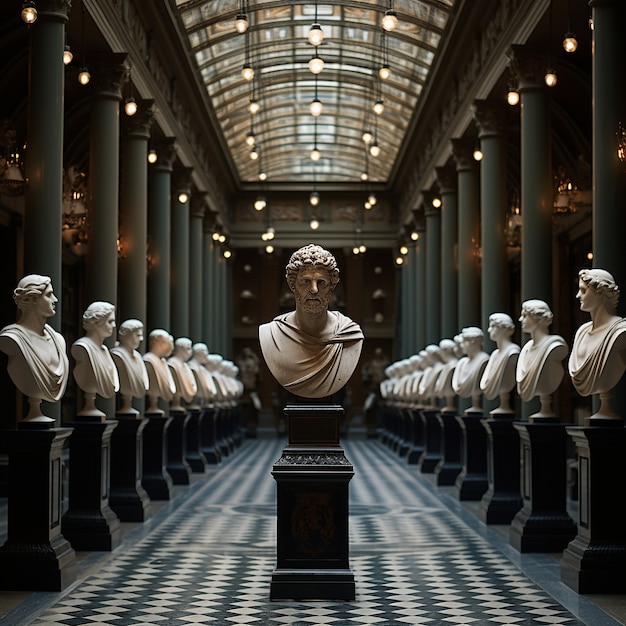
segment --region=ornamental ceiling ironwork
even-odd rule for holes
[[[266,181],[292,183],[313,181],[332,183],[360,182],[366,176],[373,182],[387,183],[440,47],[456,0],[387,0],[382,3],[344,0],[331,4],[304,2],[279,3],[273,0],[175,0],[197,68],[208,94],[242,183]],[[308,41],[308,33],[313,23],[319,23],[325,35],[322,43],[316,47]],[[395,12],[399,21],[395,30],[385,31],[380,22],[387,11]],[[317,55],[324,61],[324,69],[317,76],[309,70],[309,61]],[[235,31],[235,19],[245,13],[249,28],[243,33]],[[314,117],[309,106],[316,99],[322,104],[322,112]],[[249,65],[255,74],[251,81],[242,77],[242,68]],[[379,77],[379,69],[387,64],[391,72],[386,80]],[[381,148],[379,157],[371,156],[369,148],[375,143]],[[310,158],[313,148],[319,148],[320,160]],[[362,138],[365,130],[373,135],[368,145]],[[250,114],[250,105],[257,101],[259,112]],[[385,109],[378,115],[373,108],[376,103]],[[251,159],[251,152],[257,152],[258,159]]]

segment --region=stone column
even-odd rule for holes
[[[417,305],[417,299],[416,295],[417,285],[416,279],[418,258],[417,257],[417,245],[415,246],[409,246],[409,251],[407,255],[405,264],[400,268],[401,302],[400,320],[402,341],[401,344],[401,352],[397,352],[396,356],[401,357],[406,357],[416,351],[417,317],[416,309]]]
[[[436,167],[442,201],[441,214],[441,321],[440,338],[452,338],[459,332],[458,316],[458,270],[455,258],[455,253],[458,241],[457,174],[452,166]]]
[[[202,308],[204,312],[202,322],[202,333],[203,341],[207,343],[210,352],[215,352],[214,339],[214,308],[216,308],[214,285],[215,264],[216,264],[215,254],[211,228],[205,228],[203,235],[202,266],[203,270],[202,279],[203,283],[202,294]]]
[[[204,268],[202,260],[203,234],[203,224],[206,199],[204,194],[194,194],[191,201],[191,211],[189,253],[190,276],[189,283],[189,329],[190,337],[194,343],[201,341],[203,336],[202,327],[203,310],[202,304]]]
[[[415,312],[415,319],[407,321],[415,326],[415,344],[413,353],[425,348],[426,343],[426,249],[427,245],[425,224],[420,220],[417,230],[419,237],[416,243],[414,256],[415,268],[415,287],[414,294],[416,299]]]
[[[425,210],[426,224],[426,307],[427,311],[426,322],[425,344],[438,343],[441,338],[441,212],[429,203]]]
[[[552,299],[552,231],[553,199],[553,178],[551,158],[551,142],[549,98],[544,79],[546,64],[545,55],[517,45],[512,47],[512,63],[517,76],[520,95],[521,163],[521,212],[523,221],[521,241],[521,301],[536,298],[550,303]]]
[[[458,317],[459,329],[468,326],[480,326],[480,239],[479,188],[478,171],[472,155],[472,144],[462,139],[452,139],[453,156],[456,162],[458,182],[458,262],[459,266],[458,287]]]
[[[149,245],[149,267],[147,283],[148,300],[147,317],[147,326],[148,332],[156,328],[161,328],[170,331],[171,316],[170,311],[171,227],[171,183],[172,167],[175,156],[175,138],[167,138],[156,146],[158,160],[152,167],[149,177],[148,233]]]
[[[191,184],[192,168],[183,168],[177,175],[174,185],[174,191],[171,206],[172,223],[171,240],[172,244],[171,255],[171,331],[175,338],[189,336],[189,291],[190,263],[189,259]],[[185,202],[180,202],[181,194],[185,194]]]
[[[504,231],[506,220],[507,196],[506,187],[505,120],[504,110],[505,104],[477,99],[474,103],[474,118],[479,130],[479,136],[484,157],[481,163],[481,238],[482,254],[481,299],[482,321],[481,328],[488,329],[490,314],[499,312],[508,313],[508,272],[506,242]],[[484,346],[485,352],[491,352],[496,346],[486,333]]]

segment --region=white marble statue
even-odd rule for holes
[[[579,300],[581,310],[590,313],[591,321],[584,323],[576,332],[568,364],[569,373],[576,391],[583,396],[599,393],[601,403],[598,412],[591,417],[597,418],[620,419],[610,406],[611,391],[622,377],[626,368],[626,320],[616,314],[620,292],[611,273],[601,269],[584,269],[579,272],[579,287],[576,296]]]
[[[445,405],[442,410],[446,412],[456,412],[455,398],[456,394],[452,386],[452,382],[454,371],[458,363],[458,358],[456,352],[458,343],[451,339],[446,338],[439,341],[440,355],[443,364],[436,381],[434,390],[436,397],[444,399]]]
[[[149,388],[149,376],[143,358],[137,350],[144,338],[144,325],[139,319],[127,319],[118,328],[118,344],[109,351],[117,368],[120,382],[120,393],[122,402],[117,414],[139,415],[139,411],[132,407],[132,398],[144,398]]]
[[[435,390],[438,377],[443,367],[443,362],[440,355],[440,349],[438,344],[428,344],[424,350],[426,364],[419,385],[419,394],[427,407],[432,408],[437,407],[437,396]]]
[[[180,337],[175,340],[173,355],[166,359],[176,385],[176,390],[170,406],[170,410],[184,411],[185,409],[181,402],[191,403],[196,395],[198,390],[195,375],[187,363],[192,355],[192,343],[190,339],[185,337]]]
[[[47,319],[55,315],[55,305],[58,300],[53,291],[50,277],[36,274],[24,276],[19,282],[12,295],[19,312],[17,323],[5,326],[0,332],[0,348],[8,357],[7,371],[12,381],[20,392],[27,396],[29,403],[29,410],[23,421],[53,423],[54,419],[43,415],[41,409],[41,401],[54,402],[60,400],[65,391],[69,375],[69,360],[67,356],[65,339],[47,323]]]
[[[514,322],[509,315],[502,313],[490,314],[488,331],[490,339],[495,342],[497,347],[490,356],[480,382],[481,389],[486,398],[491,399],[499,396],[499,406],[490,412],[490,415],[509,415],[514,413],[510,406],[509,398],[511,390],[515,387],[516,382],[515,375],[518,357],[520,352],[520,346],[511,341],[515,328]]]
[[[149,399],[146,413],[164,414],[164,411],[157,406],[159,399],[170,403],[176,392],[176,384],[166,360],[172,353],[174,346],[174,339],[165,329],[155,329],[149,333],[149,350],[143,356],[149,379],[149,386],[147,394]]]
[[[280,315],[271,322],[259,326],[259,336],[262,352],[269,369],[280,385],[297,396],[308,398],[324,398],[330,396],[345,386],[356,368],[360,355],[364,336],[359,326],[349,318],[338,312],[328,310],[330,299],[339,279],[339,273],[334,256],[319,246],[310,244],[293,253],[286,268],[286,277],[289,287],[295,296],[296,307],[294,311]]]
[[[482,349],[484,334],[481,328],[475,327],[464,327],[460,334],[460,344],[465,354],[458,362],[454,370],[452,381],[452,386],[459,397],[466,398],[471,398],[471,407],[466,409],[465,413],[482,413],[480,381],[489,357]]]
[[[530,340],[524,344],[520,353],[516,369],[517,390],[522,400],[529,403],[536,395],[540,397],[541,406],[540,411],[532,415],[530,419],[552,418],[556,415],[551,410],[551,401],[552,395],[561,382],[564,374],[563,362],[567,355],[568,349],[566,342],[561,336],[549,334],[549,327],[552,323],[553,315],[549,307],[544,301],[533,299],[522,303],[520,320],[522,327],[522,331],[530,334]]]
[[[73,376],[79,388],[83,391],[84,399],[83,408],[76,414],[81,417],[100,417],[104,422],[106,415],[95,406],[96,395],[106,398],[112,397],[119,389],[119,379],[117,369],[108,348],[103,341],[112,335],[116,326],[115,319],[115,306],[107,302],[97,301],[90,304],[84,312],[82,318],[82,324],[86,334],[74,342],[71,349],[71,354],[75,361]]]
[[[207,368],[209,351],[206,344],[200,342],[192,345],[192,358],[187,362],[195,377],[197,388],[196,401],[202,406],[209,406],[214,403],[218,395],[218,391],[214,380]]]

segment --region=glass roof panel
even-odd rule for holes
[[[260,167],[268,173],[268,180],[284,182],[306,181],[314,171],[318,182],[358,182],[364,169],[369,166],[371,180],[387,182],[454,7],[455,0],[385,0],[381,2],[344,0],[332,4],[296,1],[285,5],[272,0],[175,0],[199,74],[210,98],[241,182],[257,182]],[[373,132],[383,153],[378,159],[369,158],[361,136],[366,127]],[[307,37],[311,24],[318,21],[325,35],[322,43],[317,49],[309,43]],[[382,29],[381,18],[390,7],[397,13],[398,27],[389,33]],[[235,32],[234,21],[239,12],[247,16],[250,28],[243,34]],[[309,61],[317,54],[324,60],[324,68],[316,79],[309,69]],[[253,131],[260,158],[252,161],[245,135]],[[310,104],[316,96],[322,102],[322,114],[316,118],[310,113]],[[255,77],[249,83],[241,76],[244,65],[252,66]],[[316,163],[311,162],[310,152],[316,143],[322,152],[322,159]],[[378,69],[386,64],[392,73],[387,80],[379,79]],[[253,116],[248,110],[251,99],[259,103],[260,111]],[[375,115],[372,107],[379,99],[384,105],[383,114]]]

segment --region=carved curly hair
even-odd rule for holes
[[[320,266],[324,268],[329,272],[331,285],[333,290],[339,281],[339,270],[334,256],[329,252],[320,246],[315,244],[309,244],[294,252],[291,256],[286,268],[286,279],[289,286],[292,291],[294,290],[296,277],[299,270],[307,266]]]

